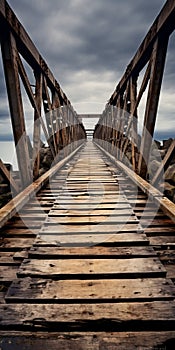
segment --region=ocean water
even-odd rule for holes
[[[16,155],[14,142],[12,141],[0,141],[0,159],[5,163],[9,163],[13,165],[13,170],[18,170],[17,160]]]

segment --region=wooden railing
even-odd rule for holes
[[[175,30],[175,0],[168,0],[145,37],[134,57],[129,64],[122,78],[117,86],[95,128],[94,134],[94,138],[101,146],[114,155],[118,160],[123,161],[129,144],[132,151],[132,169],[143,178],[147,179],[148,166],[157,113],[160,93],[161,89],[168,44],[171,33]],[[139,117],[138,109],[144,93],[147,88],[147,95],[143,125],[142,137],[139,138],[138,131],[138,123]],[[156,173],[153,180],[154,185],[159,180],[161,171],[167,165],[170,158],[175,147],[175,142],[173,142],[169,149],[160,169]],[[137,91],[137,85],[139,74],[145,69],[142,82],[139,91]]]
[[[85,130],[70,102],[51,72],[46,63],[14,13],[5,0],[0,0],[0,37],[2,52],[2,56],[10,110],[14,138],[21,181],[22,188],[24,188],[39,176],[40,162],[41,131],[45,134],[45,139],[49,146],[53,157],[53,164],[61,149],[65,149],[65,155],[63,151],[63,156],[68,156],[67,152],[72,152],[86,137]],[[31,140],[33,148],[32,160],[29,153],[28,141],[29,139],[26,130],[26,116],[24,112],[24,107],[21,84],[21,80],[33,109],[33,140]]]

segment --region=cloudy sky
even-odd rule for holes
[[[165,2],[164,0],[64,0],[8,0],[9,3],[24,26],[57,79],[78,113],[101,113],[130,61],[158,13]],[[172,135],[175,130],[174,106],[175,94],[175,62],[174,58],[175,42],[175,37],[173,33],[170,43],[166,67],[166,71],[161,98],[158,119],[156,129],[159,133],[159,137],[167,137]],[[9,139],[9,115],[3,83],[2,64],[0,60],[1,93],[0,102],[0,140]]]

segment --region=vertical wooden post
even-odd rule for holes
[[[41,130],[40,126],[41,126],[39,118],[39,116],[36,110],[34,112],[34,120],[33,139],[33,173],[34,179],[38,178],[39,174],[40,162],[40,140]],[[42,95],[42,76],[41,72],[35,72],[36,85],[35,88],[35,100],[38,110],[40,113],[41,116]]]
[[[127,120],[129,116],[128,113],[128,108],[131,108],[129,107],[128,106],[128,101],[130,101],[130,80],[128,80],[126,88],[124,97],[124,101],[123,108],[120,114],[120,119],[119,132],[118,137],[119,135],[118,148],[118,157],[121,161],[122,157],[122,148],[124,140],[125,140],[124,135],[124,128],[126,124],[126,118]]]
[[[151,65],[149,61],[149,63],[145,73],[141,86],[137,97],[135,103],[136,104],[132,106],[133,101],[134,103],[135,96],[132,102],[132,99],[131,102],[131,115],[135,117],[136,117],[136,120],[135,120],[137,123],[137,109],[142,97],[145,90],[147,86],[150,77],[150,73]],[[133,121],[133,119],[131,118],[128,123],[127,129],[126,132],[126,139],[123,145],[123,150],[122,160],[126,151],[127,147],[129,143],[129,137],[130,131],[132,127]],[[137,84],[138,75],[136,79],[136,84]],[[138,90],[137,89],[137,85],[136,85],[135,90]],[[135,91],[135,93],[133,94],[137,94],[137,91]],[[138,142],[138,140],[137,139],[137,144]],[[138,138],[138,134],[137,137]],[[137,145],[138,147],[138,143]]]
[[[136,102],[137,96],[137,77],[133,77],[131,78],[130,93],[130,97],[131,103],[130,112],[132,116],[132,135],[131,139],[132,145],[132,166],[134,171],[136,171],[136,152],[138,144],[138,140],[137,121],[137,108],[135,109]],[[134,115],[133,113],[134,111]]]
[[[1,43],[4,68],[10,109],[13,131],[18,163],[20,174],[22,186],[23,188],[30,184],[32,180],[32,175],[30,161],[29,152],[27,143],[26,134],[24,115],[20,84],[18,70],[18,64],[17,59],[18,55],[15,38],[13,36],[11,32],[7,32]]]
[[[104,133],[104,147],[107,151],[108,150],[107,145],[107,113],[105,110],[104,121],[105,126]]]
[[[74,125],[73,120],[74,122],[73,113],[71,109],[70,113],[70,117],[71,127],[71,153],[73,151],[73,147],[74,135]]]
[[[112,117],[112,137],[111,146],[112,144],[111,148],[111,152],[112,154],[114,153],[115,141],[115,121],[114,106],[112,105],[110,105]]]
[[[61,105],[61,104],[60,100],[56,91],[53,91],[52,96],[52,105],[54,116],[55,122],[56,120],[55,129],[55,139],[57,150],[57,154],[59,151],[59,131],[60,127],[59,114],[59,109]]]
[[[120,129],[121,121],[122,111],[124,103],[123,98],[123,94],[120,94],[117,101],[117,110],[116,127],[116,157],[118,160],[120,153],[119,147],[120,141]]]
[[[66,148],[67,142],[66,127],[66,107],[67,109],[66,105],[64,105],[62,111],[62,125],[61,132],[62,136],[63,148],[63,152],[65,158],[66,156]]]
[[[163,75],[166,56],[168,41],[169,37],[167,36],[165,37],[158,37],[154,45],[152,56],[152,64],[151,68],[149,88],[146,107],[145,114],[143,131],[141,144],[140,151],[138,166],[138,171],[140,175],[144,178],[146,178],[147,171],[147,167],[149,159],[150,150],[152,142],[152,137],[153,137],[156,118],[157,112],[160,93]]]
[[[52,112],[52,105],[49,94],[47,84],[46,78],[44,76],[43,79],[43,88],[44,104],[44,108],[46,116],[46,120],[48,129],[49,135],[53,141],[53,146],[55,154],[55,156],[57,152],[57,148],[55,140],[55,136],[53,123]],[[47,105],[46,103],[47,100]]]

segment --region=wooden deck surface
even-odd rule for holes
[[[66,349],[99,350],[128,349],[169,349],[175,338],[175,272],[174,268],[175,254],[175,225],[158,208],[153,219],[154,206],[140,190],[100,152],[93,143],[88,142],[85,147],[54,175],[50,182],[15,215],[1,231],[0,250],[0,346],[3,350],[30,349]]]

